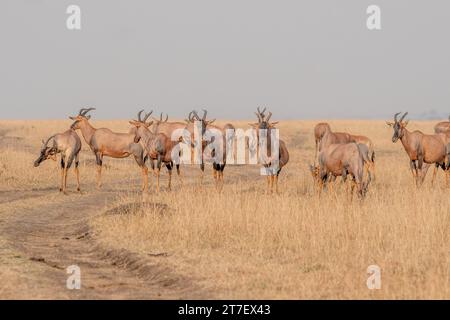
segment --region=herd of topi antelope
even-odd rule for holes
[[[89,121],[91,117],[88,113],[96,108],[80,109],[79,115],[69,118],[74,121],[69,130],[52,136],[43,142],[39,157],[35,162],[35,168],[48,159],[56,160],[57,154],[61,154],[61,184],[60,191],[66,193],[67,177],[68,170],[74,162],[77,181],[77,191],[80,191],[79,162],[79,155],[82,145],[81,141],[76,131],[80,131],[84,139],[96,157],[97,173],[97,188],[101,188],[101,177],[103,157],[126,158],[132,155],[142,171],[142,191],[148,192],[148,169],[145,162],[149,161],[156,178],[156,188],[159,193],[159,183],[160,171],[163,164],[167,168],[169,175],[168,189],[171,189],[172,168],[175,166],[180,176],[180,163],[174,160],[174,154],[182,153],[175,147],[184,140],[192,151],[196,144],[194,133],[194,124],[199,125],[201,132],[200,145],[203,152],[215,139],[203,139],[208,129],[218,130],[223,138],[223,149],[231,148],[234,136],[224,133],[228,131],[234,132],[235,128],[231,123],[222,127],[213,125],[215,120],[208,120],[206,110],[201,118],[196,111],[190,112],[185,122],[168,122],[168,116],[149,119],[152,113],[139,112],[136,120],[129,121],[132,127],[128,133],[117,133],[105,128],[94,128]],[[341,132],[333,132],[328,123],[319,123],[314,127],[315,147],[314,165],[310,165],[310,170],[320,193],[328,185],[340,176],[344,182],[351,176],[351,196],[355,191],[361,199],[366,195],[370,182],[375,176],[375,156],[374,145],[368,137]],[[400,139],[410,159],[410,166],[416,187],[421,185],[430,166],[434,164],[433,183],[438,169],[442,168],[445,172],[447,186],[450,173],[450,120],[438,123],[435,127],[435,134],[425,134],[420,131],[411,132],[406,128],[409,121],[404,121],[407,113],[398,118],[398,113],[394,115],[394,122],[386,122],[394,131],[392,139],[393,144]],[[274,143],[272,132],[278,122],[270,122],[272,114],[258,108],[256,114],[258,122],[249,125],[256,131],[256,141],[265,140],[263,147],[266,156],[258,158],[258,163],[266,169],[267,192],[272,193],[274,188],[278,191],[278,177],[282,168],[289,162],[289,153],[285,143],[281,139]],[[223,185],[223,174],[226,163],[225,152],[223,156],[216,157],[212,164],[216,187],[220,189]],[[182,130],[186,133],[176,140],[172,138],[175,130]],[[199,164],[203,175],[205,164],[203,155]],[[213,148],[212,154],[219,152]],[[259,152],[262,145],[258,144]]]

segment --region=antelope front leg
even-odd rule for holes
[[[157,168],[156,174],[157,182],[157,186],[156,186],[158,194],[160,191],[160,168]]]
[[[274,185],[275,181],[275,176],[272,174],[270,177],[270,194],[273,194]]]
[[[101,189],[102,185],[101,179],[102,169],[102,155],[100,154],[96,154],[97,172],[97,176],[96,181],[97,189]]]
[[[171,185],[172,173],[173,165],[171,165],[167,166],[167,167],[169,175],[168,190],[171,191]]]
[[[275,184],[276,190],[276,194],[279,194],[278,179],[278,175],[276,175],[275,178]]]
[[[222,191],[224,184],[224,175],[223,168],[221,172],[220,170],[220,182],[221,184],[220,187]]]
[[[81,192],[80,186],[80,182],[79,167],[79,163],[78,158],[75,163],[75,170],[74,168],[75,172],[77,181],[77,192]]]
[[[371,162],[371,167],[370,165],[371,169],[371,173],[373,182],[374,181],[376,180],[375,176],[376,172],[374,171],[376,171],[375,167],[375,163],[373,162]]]
[[[66,162],[66,167],[64,169],[64,181],[63,192],[66,196],[67,192],[67,181],[68,169],[67,164]]]
[[[65,165],[64,156],[61,156],[61,160],[60,165],[61,165],[60,170],[61,170],[60,172],[61,176],[60,187],[59,191],[62,192],[63,192],[64,188],[64,171]]]
[[[350,202],[354,201],[353,200],[353,196],[356,185],[356,181],[353,179],[351,182],[351,187],[350,198]]]
[[[438,167],[438,166],[435,165],[434,167],[433,174],[432,178],[431,185],[434,186],[436,175]]]
[[[148,168],[145,164],[142,168],[143,181],[142,190],[144,192],[148,192],[148,186],[149,182],[148,177]]]
[[[413,179],[413,183],[417,186],[417,174],[415,162],[416,161],[412,160],[410,162],[410,167]]]
[[[449,182],[450,172],[450,168],[449,168],[447,169],[446,170],[445,179],[447,189],[449,186]]]

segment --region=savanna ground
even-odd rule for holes
[[[220,194],[214,188],[211,166],[207,167],[203,184],[199,185],[200,171],[197,165],[182,167],[183,183],[174,175],[172,192],[165,190],[167,175],[164,169],[161,193],[151,192],[144,196],[140,193],[140,171],[132,159],[118,160],[107,159],[103,177],[104,186],[101,191],[96,191],[94,158],[83,141],[81,161],[82,195],[76,194],[73,171],[69,176],[69,196],[59,195],[59,174],[57,164],[49,160],[38,168],[33,168],[33,162],[38,155],[41,139],[65,130],[71,123],[67,121],[0,121],[0,298],[56,299],[85,298],[165,298],[294,299],[450,299],[450,189],[444,187],[444,174],[439,171],[437,185],[431,187],[431,169],[422,188],[414,188],[407,157],[400,142],[394,145],[391,141],[392,130],[382,121],[329,121],[333,130],[368,135],[375,143],[377,175],[365,200],[349,202],[342,185],[335,193],[327,192],[318,198],[308,168],[314,157],[313,127],[316,121],[282,121],[279,126],[282,139],[286,141],[290,154],[290,161],[280,175],[280,195],[265,195],[265,178],[259,175],[259,168],[255,166],[228,166],[225,170],[225,186]],[[73,291],[66,290],[66,267],[74,264],[81,267],[82,289]],[[368,265],[378,265],[381,269],[382,289],[370,290],[366,286]],[[105,127],[124,132],[129,130],[128,121],[92,121],[95,127]],[[431,133],[434,122],[411,121],[408,127]],[[232,122],[238,127],[247,128],[247,122]]]

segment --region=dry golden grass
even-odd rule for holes
[[[182,186],[175,175],[172,192],[151,193],[143,197],[137,193],[141,173],[132,160],[106,160],[109,168],[105,173],[105,188],[112,185],[119,190],[117,201],[108,205],[105,211],[112,214],[101,215],[92,222],[98,240],[108,246],[127,249],[144,255],[168,253],[161,261],[182,274],[189,275],[218,298],[335,299],[450,299],[450,293],[450,204],[449,189],[444,188],[443,172],[439,172],[437,185],[430,187],[431,169],[423,187],[418,190],[414,187],[406,155],[400,143],[392,144],[390,138],[393,132],[381,121],[329,121],[334,130],[367,135],[375,142],[377,179],[371,184],[369,194],[364,201],[355,200],[349,204],[343,186],[337,189],[336,194],[326,193],[320,198],[315,194],[308,166],[313,161],[314,149],[312,131],[315,121],[285,121],[280,124],[281,136],[286,142],[290,152],[290,161],[280,177],[281,194],[269,196],[264,194],[265,179],[260,176],[257,166],[228,166],[225,170],[225,186],[221,194],[214,190],[210,166],[206,170],[207,174],[203,186],[198,185],[200,171],[196,165],[183,167],[184,182]],[[34,188],[56,187],[58,180],[54,164],[48,163],[38,169],[32,169],[32,162],[37,154],[40,140],[54,132],[63,131],[70,122],[24,122],[2,121],[0,125],[6,136],[23,138],[20,143],[30,147],[20,150],[8,146],[0,156],[0,183],[3,190],[30,190]],[[83,146],[82,188],[92,190],[94,183],[93,156]],[[381,266],[382,286],[381,290],[369,290],[366,285],[368,266],[374,264]],[[95,126],[106,126],[119,131],[128,131],[127,121],[96,122]],[[409,127],[432,133],[433,123],[412,121]],[[235,122],[237,127],[246,127],[247,122]]]

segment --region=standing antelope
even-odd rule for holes
[[[398,121],[399,112],[394,115],[394,122],[386,122],[388,126],[393,127],[394,133],[392,137],[392,142],[395,143],[400,139],[406,152],[410,159],[410,166],[413,177],[417,187],[422,183],[425,177],[423,171],[422,173],[424,164],[435,164],[435,171],[433,175],[432,183],[434,183],[435,176],[437,167],[442,167],[442,169],[447,171],[446,178],[446,182],[448,185],[448,177],[449,173],[446,162],[448,160],[450,149],[445,143],[447,137],[443,134],[427,135],[418,130],[411,132],[406,129],[408,121],[404,122],[404,119],[408,113],[407,111]]]
[[[138,120],[133,120],[129,123],[136,128],[134,142],[136,143],[143,142],[147,156],[150,160],[153,171],[154,170],[157,180],[156,188],[158,193],[160,190],[160,172],[163,163],[168,170],[169,176],[168,189],[171,190],[171,182],[173,165],[172,150],[179,142],[177,141],[172,141],[170,137],[163,133],[154,133],[149,130],[149,128],[153,123],[154,121],[146,122],[152,112],[145,115],[144,119],[141,119],[141,115],[144,110],[141,110],[138,114]],[[154,160],[157,162],[155,170]]]
[[[226,164],[226,158],[227,146],[230,146],[234,135],[234,126],[229,123],[222,127],[214,125],[215,119],[211,120],[207,120],[207,110],[203,110],[203,115],[201,118],[195,110],[189,114],[187,121],[186,119],[187,124],[186,128],[189,133],[191,141],[191,147],[196,147],[197,141],[194,140],[194,130],[196,122],[199,123],[201,132],[197,134],[201,134],[201,161],[200,168],[202,172],[202,181],[203,179],[204,168],[205,161],[204,157],[205,149],[209,151],[212,158],[213,171],[213,175],[217,189],[222,188],[224,181],[224,171]],[[205,134],[209,132],[212,136],[209,141],[205,141]],[[223,141],[215,141],[216,134],[220,135]],[[227,135],[227,130],[233,130],[233,135]],[[221,150],[216,150],[216,147],[223,149]],[[219,156],[221,152],[222,157]]]
[[[151,131],[155,134],[162,133],[164,134],[171,139],[177,138],[177,137],[172,137],[172,136],[177,130],[186,129],[186,123],[184,122],[170,122],[168,121],[168,117],[167,113],[164,121],[162,112],[159,119],[152,117],[154,119]],[[176,165],[177,173],[180,177],[180,164],[178,163]],[[182,141],[184,137],[178,137],[178,142],[179,141]]]
[[[143,192],[148,190],[148,169],[145,164],[143,147],[139,144],[134,142],[135,135],[131,133],[115,133],[109,129],[103,128],[97,129],[91,126],[89,122],[91,116],[86,114],[96,108],[89,108],[85,109],[81,109],[78,115],[74,117],[69,118],[74,121],[71,128],[75,130],[80,130],[86,142],[94,153],[96,158],[97,170],[97,188],[101,188],[101,176],[103,160],[104,156],[115,158],[126,158],[133,154],[136,162],[142,170],[142,176],[143,180],[142,187]]]
[[[447,121],[439,122],[439,123],[435,125],[434,129],[435,133],[450,133],[450,116],[448,117],[449,121]]]
[[[77,191],[80,192],[79,161],[79,153],[81,149],[81,141],[80,139],[74,130],[67,130],[66,132],[54,135],[47,139],[47,141],[42,141],[43,143],[41,149],[39,158],[34,162],[34,166],[37,167],[43,162],[48,159],[56,160],[57,153],[61,153],[61,183],[60,192],[66,194],[67,184],[67,173],[75,159],[75,170],[77,181]]]
[[[270,122],[272,114],[270,111],[266,118],[265,112],[265,108],[262,112],[258,107],[257,109],[256,115],[258,118],[258,123],[249,124],[256,130],[256,136],[258,143],[258,152],[260,161],[266,170],[267,180],[267,193],[272,193],[274,184],[276,189],[276,193],[279,193],[278,184],[278,178],[282,168],[289,162],[289,154],[285,142],[280,139],[278,142],[279,147],[275,155],[272,155],[272,143],[276,143],[272,139],[272,130],[276,130],[275,126],[279,122]],[[265,130],[266,136],[264,138],[266,141],[266,150],[263,150],[266,156],[262,158],[259,148],[260,134],[265,132],[260,130]],[[279,159],[275,159],[276,155]],[[275,165],[275,168],[271,168]]]
[[[348,174],[352,176],[351,194],[352,196],[356,185],[357,189],[357,194],[362,198],[366,195],[371,178],[370,171],[368,174],[367,180],[364,182],[364,162],[367,161],[369,151],[365,144],[359,144],[352,142],[345,144],[332,144],[321,150],[319,154],[319,167],[310,166],[314,178],[318,180],[320,184],[320,189],[321,191],[330,180],[335,180],[337,176],[342,176],[345,183]]]

